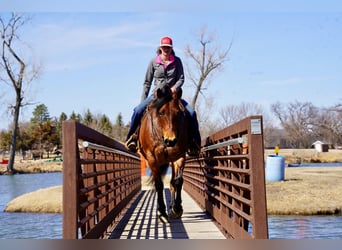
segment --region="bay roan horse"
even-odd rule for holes
[[[145,113],[141,121],[139,133],[139,148],[141,153],[145,158],[151,170],[154,183],[157,194],[158,212],[158,216],[163,223],[167,223],[169,218],[180,218],[183,213],[181,193],[183,182],[182,174],[185,162],[186,152],[188,148],[189,140],[189,118],[180,100],[181,95],[181,91],[176,95],[172,95],[169,87],[157,90],[153,101],[148,105]],[[169,166],[171,166],[172,170],[170,185],[171,200],[169,217],[167,214],[164,199],[164,189],[163,178]]]

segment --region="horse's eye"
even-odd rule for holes
[[[158,111],[158,115],[161,116],[165,115],[164,114],[164,112],[162,111]]]

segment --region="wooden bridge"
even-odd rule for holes
[[[181,219],[171,220],[169,224],[158,223],[156,210],[157,206],[155,194],[142,175],[140,155],[131,153],[126,150],[123,144],[74,121],[67,121],[63,123],[63,238],[68,239],[88,238],[117,239],[212,239],[228,238],[249,239],[268,239],[264,159],[262,116],[250,116],[212,135],[202,141],[200,158],[196,159],[192,158],[187,159],[183,176],[184,180],[183,203],[184,213]],[[165,195],[168,203],[169,195],[169,190],[165,188]]]

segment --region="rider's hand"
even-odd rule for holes
[[[174,85],[172,88],[171,86],[171,92],[173,95],[177,93],[177,89]]]

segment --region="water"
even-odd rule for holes
[[[302,167],[341,167],[342,165],[342,163],[303,163],[299,166]]]
[[[3,212],[7,203],[16,197],[29,192],[36,191],[37,189],[60,185],[62,184],[62,173],[46,173],[42,174],[25,174],[10,176],[0,175],[0,239],[62,239],[62,218],[61,214],[46,214],[24,213],[7,213]],[[268,216],[269,239],[342,239],[342,216]]]
[[[62,218],[61,214],[47,214],[25,213],[9,213],[3,212],[8,202],[17,197],[23,194],[35,191],[41,188],[45,188],[62,184],[62,174],[58,172],[56,173],[30,174],[19,174],[11,176],[5,175],[0,175],[0,239],[57,239],[62,237]]]
[[[268,216],[269,236],[270,239],[342,239],[342,216]]]

